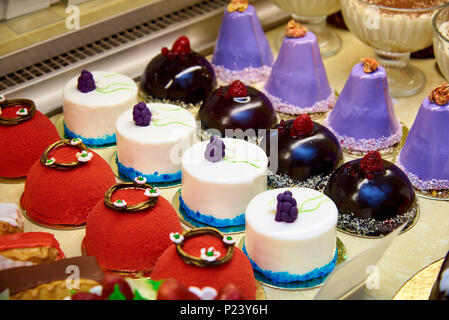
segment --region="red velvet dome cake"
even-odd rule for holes
[[[0,102],[0,177],[13,178],[22,177],[26,176],[34,162],[39,159],[46,147],[52,143],[60,139],[55,127],[45,115],[35,109],[34,101],[21,99],[7,100]]]
[[[137,272],[142,271],[146,274],[150,273],[159,257],[171,244],[169,236],[170,232],[182,232],[181,224],[173,207],[165,198],[161,197],[159,191],[145,183],[145,178],[135,178],[139,182],[117,184],[109,189],[104,200],[99,201],[92,211],[88,218],[86,226],[85,248],[88,255],[92,255],[96,257],[100,266],[107,270],[127,272]]]
[[[170,237],[174,243],[162,255],[158,261],[153,271],[152,276],[152,280],[173,279],[178,281],[192,292],[205,299],[204,295],[208,295],[208,299],[213,300],[223,288],[230,285],[234,285],[240,290],[242,295],[245,300],[255,300],[256,289],[254,273],[250,262],[243,252],[238,248],[234,246],[234,240],[229,236],[222,235],[218,230],[211,228],[200,228],[188,231],[183,234],[171,233]]]
[[[105,191],[116,182],[114,175],[108,164],[101,156],[87,148],[79,138],[70,140],[61,140],[47,148],[40,160],[36,161],[29,171],[25,184],[25,189],[21,199],[21,205],[31,219],[44,224],[77,226],[85,223],[88,215],[99,200],[103,199]]]

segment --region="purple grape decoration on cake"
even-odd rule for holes
[[[297,203],[293,197],[291,191],[285,191],[277,196],[277,209],[275,219],[275,221],[279,222],[283,222],[292,223],[296,220],[298,216],[298,212]]]
[[[77,86],[78,90],[82,92],[83,93],[87,93],[92,91],[96,89],[95,81],[92,73],[86,70],[81,70],[81,74],[78,78],[78,82]]]
[[[151,119],[152,115],[150,109],[148,108],[144,102],[140,102],[134,106],[133,111],[133,119],[137,127],[138,126],[149,126]]]
[[[225,145],[223,141],[217,136],[212,136],[210,140],[210,141],[206,147],[205,153],[205,157],[208,161],[213,162],[218,162],[222,160],[225,156]]]

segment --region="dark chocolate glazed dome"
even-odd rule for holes
[[[342,152],[338,141],[331,131],[325,127],[317,123],[312,121],[308,115],[300,115],[294,120],[283,121],[272,130],[261,142],[261,146],[266,146],[267,155],[272,158],[270,155],[271,151],[270,141],[278,141],[278,164],[277,175],[285,175],[297,181],[304,181],[319,176],[328,176],[338,165],[342,158]]]
[[[363,158],[348,162],[337,169],[332,175],[324,191],[337,205],[339,212],[339,228],[361,235],[368,235],[379,236],[390,232],[403,223],[412,218],[416,213],[416,198],[414,189],[404,172],[389,161],[383,160],[378,152],[372,151]]]
[[[203,126],[207,129],[218,129],[224,137],[225,129],[241,129],[244,131],[248,129],[265,129],[267,130],[276,124],[276,114],[270,101],[263,93],[252,87],[246,86],[241,81],[234,81],[230,86],[222,87],[214,91],[204,102],[201,106],[199,112],[199,116]]]
[[[188,103],[197,103],[203,101],[213,90],[216,86],[216,78],[212,67],[208,61],[199,54],[191,50],[188,37],[180,37],[173,45],[172,49],[163,48],[161,53],[151,60],[147,66],[141,78],[141,88],[148,94],[159,99],[166,99],[174,101],[179,100]]]

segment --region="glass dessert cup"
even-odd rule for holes
[[[433,39],[435,56],[440,70],[444,77],[449,81],[449,5],[440,10],[435,16],[433,20],[434,37]]]
[[[292,17],[295,21],[299,22],[315,34],[318,40],[321,54],[323,58],[329,57],[336,54],[341,49],[341,40],[339,36],[326,25],[326,20],[327,16],[340,10],[340,0],[274,0],[274,3],[281,9],[287,12],[291,13]],[[284,29],[276,40],[276,46],[279,50],[281,46],[285,35]]]
[[[378,5],[362,0],[341,0],[342,10],[345,21],[350,31],[363,42],[373,47],[378,61],[387,71],[390,91],[391,95],[396,98],[411,96],[421,91],[426,84],[426,77],[422,71],[409,63],[411,52],[424,49],[432,44],[432,22],[433,17],[439,9],[447,5],[445,4],[428,8],[411,9],[395,8]]]

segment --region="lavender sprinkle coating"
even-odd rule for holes
[[[206,147],[205,153],[205,157],[208,161],[213,162],[218,162],[222,160],[225,156],[225,145],[223,141],[217,136],[212,136],[209,143]]]
[[[78,82],[77,89],[83,93],[87,93],[92,91],[96,89],[95,81],[92,73],[86,70],[81,70],[81,74],[78,78]]]
[[[150,110],[144,102],[140,102],[134,106],[133,111],[133,119],[137,127],[138,126],[149,126],[150,124],[152,115]]]
[[[292,197],[292,193],[289,191],[285,191],[277,196],[277,210],[275,218],[275,221],[279,222],[283,222],[292,223],[297,219],[298,215],[298,211],[297,204],[296,200]]]

